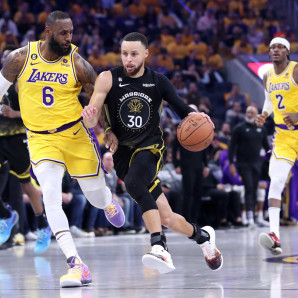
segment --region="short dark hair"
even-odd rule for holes
[[[146,49],[148,49],[148,42],[146,36],[145,36],[142,34],[138,32],[132,32],[130,33],[125,36],[124,35],[123,41],[139,41],[143,44]]]
[[[12,44],[9,44],[5,46],[2,52],[3,53],[5,52],[3,51],[10,50],[8,51],[13,51],[17,49],[18,47],[17,46]]]
[[[55,20],[66,19],[70,19],[70,16],[68,14],[61,11],[53,11],[55,12],[51,12],[48,16],[45,23],[46,26],[50,26],[54,24],[57,21]]]

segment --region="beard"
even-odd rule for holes
[[[135,70],[131,72],[127,72],[126,68],[124,67],[123,66],[125,74],[128,76],[133,76],[137,74],[140,70],[143,65],[144,64],[140,64],[139,66],[135,68]]]
[[[54,53],[59,56],[65,56],[69,54],[70,54],[71,50],[71,45],[66,49],[61,46],[54,38],[54,36],[53,35],[50,39],[49,44],[50,50]]]
[[[251,124],[255,124],[256,118],[251,118],[245,117],[245,121]]]

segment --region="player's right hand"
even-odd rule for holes
[[[261,127],[263,126],[265,122],[267,117],[266,114],[259,114],[258,116],[257,114],[256,121],[256,125],[260,127]]]
[[[81,113],[81,117],[82,116],[84,121],[88,128],[91,128],[97,125],[98,119],[98,112],[97,108],[91,105],[88,105],[87,107],[86,105]]]

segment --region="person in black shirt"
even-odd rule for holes
[[[257,191],[262,162],[260,155],[260,151],[263,147],[267,152],[270,148],[267,138],[267,132],[265,128],[258,127],[255,123],[256,117],[258,113],[257,109],[253,106],[249,106],[246,111],[245,122],[239,124],[233,129],[229,149],[229,153],[230,171],[233,176],[236,176],[236,170],[234,160],[234,156],[236,156],[236,163],[239,174],[242,178],[245,189],[245,201],[248,223],[250,226],[254,226],[254,209],[256,201]]]
[[[10,167],[11,173],[17,177],[21,183],[22,191],[29,196],[31,204],[37,219],[37,226],[38,238],[35,245],[34,252],[41,253],[47,249],[50,243],[51,235],[51,231],[45,217],[44,210],[39,192],[35,188],[31,182],[29,171],[30,167],[30,159],[27,147],[27,138],[24,125],[21,117],[18,98],[17,87],[18,86],[16,80],[7,91],[3,97],[1,102],[0,125],[0,168],[8,161]],[[5,222],[5,229],[0,229],[0,245],[8,239],[12,225],[16,223],[17,219],[16,213],[5,206],[0,197],[0,225]],[[23,224],[23,204],[21,195],[18,203],[14,202],[14,207],[18,211],[20,218],[20,224]],[[16,47],[9,45],[4,48],[2,56],[2,65],[4,60]],[[0,184],[5,181],[0,179]],[[18,189],[18,185],[14,188]],[[15,218],[12,222],[13,216]],[[21,227],[20,231],[23,232]]]
[[[166,238],[162,230],[163,225],[194,240],[202,247],[208,266],[213,270],[221,269],[222,263],[222,256],[215,244],[215,233],[212,227],[205,227],[201,229],[195,224],[190,224],[181,216],[172,211],[166,198],[162,191],[157,175],[162,166],[166,149],[164,145],[163,135],[159,126],[162,103],[162,99],[166,100],[182,119],[194,111],[184,103],[182,99],[178,96],[171,82],[164,76],[155,72],[144,66],[145,60],[148,55],[148,43],[146,37],[139,33],[133,32],[125,36],[121,45],[121,56],[123,66],[101,73],[97,78],[93,94],[89,105],[84,108],[82,114],[86,127],[94,127],[97,123],[104,103],[106,120],[101,116],[101,122],[105,129],[106,146],[114,155],[115,169],[119,178],[124,180],[128,192],[141,208],[145,224],[151,235],[151,241],[152,249],[150,253],[144,255],[142,261],[145,266],[157,270],[161,273],[166,273],[175,269],[166,245]],[[201,112],[201,115],[211,121],[207,115]]]

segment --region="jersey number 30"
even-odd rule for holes
[[[47,86],[42,89],[42,96],[43,104],[47,107],[51,107],[54,103],[54,96],[52,94],[54,91],[55,90],[51,87]]]
[[[284,97],[282,95],[278,94],[275,95],[276,99],[277,101],[278,99],[278,110],[285,110],[286,108],[283,103],[283,101]]]

